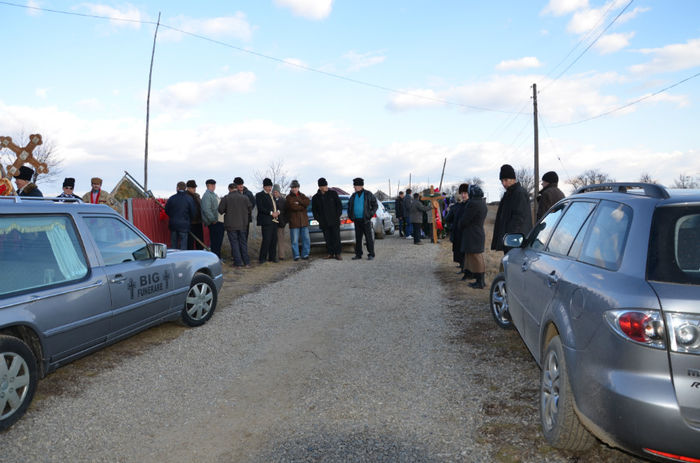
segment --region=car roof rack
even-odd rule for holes
[[[592,184],[580,187],[572,194],[578,194],[588,192],[609,190],[612,192],[627,193],[629,189],[639,190],[639,189],[643,190],[645,196],[666,199],[670,197],[669,193],[664,186],[656,184],[636,182],[616,182],[610,183]]]
[[[15,203],[30,202],[58,202],[79,203],[83,203],[82,199],[78,198],[52,197],[43,197],[21,196],[14,195],[12,196],[0,196],[0,200],[11,201]]]

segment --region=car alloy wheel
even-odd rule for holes
[[[0,430],[7,428],[19,419],[26,411],[35,393],[37,381],[37,371],[36,358],[26,343],[19,339],[11,336],[0,336]]]
[[[497,324],[504,329],[512,329],[513,325],[508,306],[506,284],[504,273],[499,273],[494,279],[491,286],[490,295],[490,306],[492,315]]]
[[[211,317],[216,306],[217,298],[216,288],[211,278],[201,273],[194,276],[186,297],[182,315],[182,319],[184,323],[190,326],[198,326],[204,324]]]

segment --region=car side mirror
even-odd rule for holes
[[[524,241],[524,235],[519,233],[515,233],[513,234],[506,234],[503,239],[503,243],[505,247],[513,248],[517,248],[521,247]]]
[[[153,258],[166,258],[167,254],[167,245],[160,243],[148,243],[147,245],[149,253]]]

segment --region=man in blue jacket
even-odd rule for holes
[[[351,259],[356,260],[361,259],[363,254],[362,243],[363,236],[365,237],[368,255],[368,260],[373,260],[375,256],[374,247],[374,232],[371,220],[378,208],[376,197],[371,192],[364,189],[364,180],[360,177],[353,179],[353,184],[355,191],[351,196],[348,203],[348,217],[354,222],[356,243],[355,244],[355,256]]]
[[[187,250],[187,240],[190,229],[191,220],[195,217],[196,209],[196,205],[191,196],[186,193],[186,182],[181,181],[177,183],[177,193],[169,198],[165,206],[165,211],[169,218],[169,228],[171,231],[171,248]]]

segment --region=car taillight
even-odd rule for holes
[[[376,218],[377,217],[376,212],[372,217],[372,218]]]
[[[661,349],[665,349],[665,331],[664,324],[659,311],[653,310],[614,310],[605,312],[604,317],[606,321],[615,332],[624,338],[643,345]]]
[[[340,223],[343,224],[351,224],[354,222],[348,218],[344,219],[341,219]]]
[[[667,324],[669,331],[669,342],[671,351],[685,353],[700,354],[700,316],[682,313],[667,312],[665,315]]]

